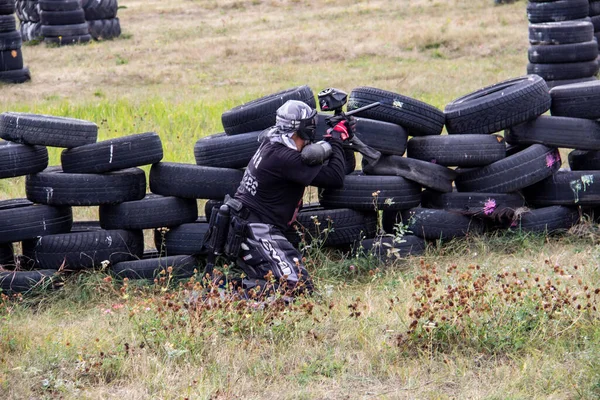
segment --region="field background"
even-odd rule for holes
[[[165,315],[171,289],[125,289],[100,273],[69,280],[64,290],[38,299],[0,302],[0,399],[57,398],[181,399],[185,398],[454,399],[598,398],[600,394],[600,333],[597,315],[561,313],[563,325],[546,330],[543,325],[517,330],[520,312],[507,302],[499,316],[471,329],[456,325],[458,334],[443,336],[440,348],[416,338],[409,349],[397,345],[398,335],[407,330],[418,273],[433,266],[442,273],[444,284],[456,266],[461,274],[478,268],[488,274],[535,274],[545,281],[564,279],[579,296],[600,285],[598,238],[592,225],[574,235],[550,239],[520,235],[504,238],[475,238],[429,249],[426,255],[377,270],[375,265],[361,265],[357,274],[351,260],[332,261],[315,254],[314,268],[322,295],[316,298],[312,313],[279,313],[274,323],[261,312],[242,314],[239,320],[225,314],[210,314],[215,324],[184,321],[177,312]],[[99,140],[155,130],[162,138],[166,161],[194,163],[193,146],[198,138],[222,131],[220,113],[249,100],[304,83],[315,91],[334,86],[350,92],[354,86],[373,86],[411,96],[442,109],[448,102],[483,86],[526,74],[528,40],[525,1],[499,7],[487,0],[119,0],[123,36],[117,40],[60,48],[26,44],[22,51],[33,81],[22,85],[0,86],[0,111],[20,111],[82,118],[99,124]],[[24,178],[0,180],[0,199],[24,197]],[[96,208],[75,209],[76,219],[95,218]],[[51,166],[59,163],[60,151],[51,149]]]

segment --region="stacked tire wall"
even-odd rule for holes
[[[529,35],[530,47],[528,51],[528,58],[527,73],[539,75],[546,80],[549,87],[577,82],[593,80],[598,72],[598,43],[594,35],[595,27],[594,22],[599,22],[589,18],[591,7],[588,0],[556,0],[552,1],[530,0],[527,6],[527,12],[529,23]]]
[[[22,41],[20,32],[16,30],[15,5],[13,0],[0,0],[0,82],[5,83],[22,83],[30,80],[30,76],[29,69],[24,66],[22,50]]]
[[[34,40],[39,40],[41,37],[41,25],[39,7],[39,0],[15,0],[15,4],[16,14],[20,22],[19,28],[23,42],[26,42]]]

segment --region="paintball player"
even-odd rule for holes
[[[351,117],[330,129],[325,137],[326,143],[314,144],[317,119],[317,111],[301,101],[289,100],[277,110],[275,125],[261,133],[262,143],[249,163],[234,199],[241,203],[242,209],[238,214],[245,219],[245,237],[241,242],[235,264],[244,272],[243,288],[248,289],[258,286],[263,289],[266,283],[265,278],[271,272],[276,284],[283,284],[290,293],[313,292],[313,285],[311,279],[303,264],[301,253],[285,238],[284,233],[294,221],[302,202],[305,187],[309,185],[324,187],[343,187],[345,175],[345,159],[342,146],[342,138],[346,140],[353,135],[356,121]],[[331,154],[326,162],[313,162],[306,155],[310,149],[322,145],[328,147]]]

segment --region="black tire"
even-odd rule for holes
[[[45,38],[49,38],[70,37],[78,36],[89,35],[89,31],[88,24],[84,22],[84,23],[68,25],[43,25],[42,23],[41,33]]]
[[[13,243],[0,243],[0,270],[4,269],[8,266],[13,266],[15,263]]]
[[[154,131],[140,134],[124,136],[99,142],[63,150],[61,154],[61,164],[64,172],[71,173],[101,173],[158,163],[163,157],[162,143],[160,138]]]
[[[138,168],[133,168],[102,174],[75,174],[62,172],[61,168],[54,166],[36,174],[28,175],[26,179],[26,193],[29,200],[37,203],[54,205],[90,206],[94,205],[113,204],[142,199],[146,193],[146,177],[144,171]]]
[[[407,148],[407,157],[430,162],[445,166],[472,167],[484,166],[496,161],[503,159],[506,155],[506,145],[503,138],[497,135],[439,135],[441,136],[420,137],[416,137],[409,140]]]
[[[552,99],[552,105],[550,111],[553,116],[557,116],[592,119],[600,119],[600,81],[595,80],[588,82],[578,83],[556,87],[550,90],[550,94]]]
[[[21,48],[22,44],[22,40],[21,35],[19,31],[10,31],[12,32],[0,33],[0,51],[13,50],[17,50]]]
[[[43,115],[11,112],[0,113],[0,138],[11,141],[24,144],[70,148],[92,143],[96,142],[97,138],[98,129],[97,125],[91,122],[78,119]]]
[[[555,0],[557,1],[545,2],[529,2],[527,5],[527,15],[529,22],[533,23],[550,22],[556,22],[570,20],[574,20],[588,17],[589,13],[589,5],[588,0]]]
[[[0,51],[0,72],[16,70],[23,70],[23,58],[21,49],[15,49],[13,50]]]
[[[99,209],[99,214],[101,226],[105,229],[150,229],[175,226],[195,221],[198,217],[198,211],[196,199],[186,199],[174,197],[167,197],[153,194],[149,194],[139,201],[130,201],[112,205],[101,205]]]
[[[595,39],[587,42],[557,45],[540,45],[530,46],[528,50],[528,60],[532,63],[565,63],[580,62],[594,60],[598,57],[598,43]]]
[[[535,120],[531,121],[512,127],[505,132],[506,141],[511,144],[532,144],[536,143],[543,144],[550,147],[560,147],[587,150],[600,150],[600,122],[588,119],[550,116],[541,116]]]
[[[424,239],[414,235],[407,234],[397,238],[390,236],[385,236],[377,238],[363,240],[355,251],[357,255],[366,254],[364,255],[376,257],[380,262],[384,263],[393,262],[399,259],[411,256],[417,256],[423,254],[427,248],[427,243]]]
[[[490,193],[460,192],[442,193],[429,190],[425,190],[422,195],[422,199],[421,206],[425,208],[442,209],[464,215],[493,220],[500,220],[512,217],[515,211],[525,205],[525,199],[518,193]]]
[[[94,40],[110,40],[119,37],[121,34],[121,29],[120,22],[118,18],[111,18],[113,19],[87,20],[89,32]]]
[[[208,224],[205,218],[203,218],[191,223],[187,223],[168,229],[158,229],[154,230],[154,242],[156,247],[163,256],[180,255],[205,255],[202,247],[203,241],[208,229]]]
[[[550,108],[551,100],[546,83],[539,76],[529,75],[523,77],[507,80],[481,89],[452,101],[445,107],[446,127],[449,134],[487,134],[501,131],[509,127],[536,117],[544,113]]]
[[[355,171],[356,167],[356,156],[355,151],[351,148],[344,147],[345,163],[345,173],[346,175],[350,174]]]
[[[238,134],[232,136],[221,133],[201,138],[195,143],[194,150],[194,154],[197,165],[222,168],[242,168],[246,167],[257,150],[260,145],[258,138],[261,131]]]
[[[34,40],[38,40],[43,38],[41,34],[41,23],[37,22],[24,22],[20,24],[19,31],[23,42],[26,42]]]
[[[509,228],[524,232],[549,234],[556,233],[560,233],[566,231],[579,222],[579,210],[575,207],[553,206],[522,211]]]
[[[70,45],[83,44],[90,42],[92,39],[91,35],[87,34],[80,35],[68,36],[68,35],[56,37],[45,37],[43,42],[51,45],[56,46]]]
[[[117,16],[118,6],[117,0],[82,0],[82,8],[84,9],[85,13],[86,20],[90,21],[95,20],[102,20],[113,19]]]
[[[0,15],[9,15],[15,13],[15,1],[13,0],[0,0]]]
[[[187,198],[222,200],[226,194],[234,195],[242,179],[243,171],[235,169],[210,167],[179,163],[166,162],[162,162],[152,165],[150,172],[150,188],[153,193],[160,194],[166,196],[173,196]]]
[[[36,173],[44,170],[48,164],[48,153],[46,148],[42,146],[32,146],[16,144],[4,141],[0,141],[0,178],[6,178],[26,175]]]
[[[180,255],[176,256],[171,256],[122,262],[112,266],[112,271],[118,278],[139,279],[153,280],[162,277],[168,277],[167,268],[172,267],[172,276],[175,278],[188,278],[194,275],[194,270],[198,269],[198,263],[194,256],[186,255]]]
[[[39,5],[39,1],[25,0],[16,0],[16,12],[19,19],[22,23],[25,22],[39,23],[40,19],[39,12],[40,12]]]
[[[403,155],[405,151],[408,137],[408,131],[400,125],[392,123],[365,118],[356,118],[356,135],[362,142],[385,155]],[[319,119],[317,125],[316,140],[322,140],[328,128],[329,128],[325,121],[326,118],[331,116],[331,114],[319,113],[318,116]]]
[[[358,117],[368,118],[392,123],[400,125],[407,129],[409,135],[414,136],[437,135],[441,134],[444,124],[444,116],[442,111],[433,106],[418,100],[399,94],[392,92],[371,87],[357,87],[351,91],[348,100],[347,110],[351,111],[376,102],[380,102],[380,105],[361,112],[355,115]]]
[[[256,99],[227,111],[222,114],[222,122],[225,132],[229,135],[263,130],[275,125],[276,115],[277,109],[289,100],[296,100],[303,101],[311,107],[316,108],[314,93],[308,86],[304,85],[282,91]]]
[[[347,208],[331,209],[325,209],[319,206],[309,206],[301,208],[298,214],[295,225],[304,238],[307,243],[312,243],[315,239],[322,241],[323,246],[342,246],[357,243],[366,238],[371,238],[375,236],[377,229],[377,216],[375,212],[361,212]]]
[[[41,11],[40,16],[40,22],[44,25],[69,25],[82,24],[86,22],[84,11],[81,8],[76,10],[66,11]]]
[[[47,285],[52,285],[54,275],[58,272],[55,270],[40,270],[36,271],[24,271],[4,272],[0,272],[0,288],[3,293],[23,293],[38,288],[46,288]]]
[[[100,268],[104,260],[108,261],[113,265],[120,262],[133,260],[141,258],[144,250],[144,240],[142,231],[112,230],[99,229],[86,231],[61,234],[49,235],[23,242],[23,255],[35,261],[38,268],[45,269],[63,269],[73,271],[87,269]]]
[[[404,157],[393,155],[381,156],[375,163],[369,164],[367,160],[363,157],[363,170],[365,174],[382,176],[393,175],[400,176],[413,181],[425,187],[443,192],[448,192],[452,191],[452,182],[457,175],[455,171],[446,167],[429,162]]]
[[[577,83],[581,83],[595,81],[598,79],[594,76],[590,76],[592,77],[587,77],[575,79],[559,80],[547,80],[546,82],[548,86],[549,90],[555,87],[566,85]]]
[[[343,189],[321,189],[319,195],[319,203],[326,208],[349,208],[357,210],[364,210],[371,211],[376,209],[381,210],[399,210],[411,208],[417,206],[421,200],[421,186],[412,181],[399,176],[384,176],[364,175],[361,170],[346,176]],[[377,193],[376,197],[373,193]]]
[[[537,206],[564,205],[600,206],[600,188],[597,183],[600,182],[600,171],[567,171],[561,170],[549,177],[533,185],[522,190],[529,204]]]
[[[590,151],[574,150],[569,153],[568,158],[569,165],[571,170],[575,171],[588,170],[600,170],[600,151]]]
[[[575,79],[594,76],[599,71],[598,62],[595,60],[591,61],[567,63],[543,64],[538,64],[528,63],[527,68],[527,72],[530,74],[536,74],[546,80],[562,80]]]
[[[0,33],[4,32],[8,32],[15,31],[16,29],[16,21],[14,15],[0,15]]]
[[[71,11],[76,10],[81,8],[81,0],[39,0],[39,7],[41,11]]]
[[[428,240],[448,240],[460,237],[464,237],[470,234],[474,234],[478,235],[484,233],[484,225],[481,220],[457,213],[444,210],[420,208],[414,208],[414,209],[403,212],[403,220],[408,226],[408,231],[415,235]]]
[[[72,224],[72,212],[70,207],[55,207],[38,204],[34,205],[30,201],[23,199],[10,200],[0,201],[0,242],[5,243],[16,242],[41,236],[53,234],[69,232]]]
[[[589,15],[592,16],[596,16],[600,15],[600,2],[598,1],[590,1],[589,4]]]
[[[574,43],[587,42],[593,40],[594,36],[594,27],[591,22],[578,20],[576,21],[568,21],[533,24],[529,24],[529,44],[556,45]]]
[[[17,84],[26,82],[31,79],[30,73],[28,68],[22,68],[24,69],[0,72],[0,82],[7,83]]]
[[[461,192],[489,192],[508,193],[516,191],[540,181],[550,176],[561,167],[560,154],[557,149],[538,144],[534,144],[513,155],[482,168],[475,168],[459,174],[455,181],[456,189]]]

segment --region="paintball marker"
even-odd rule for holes
[[[322,111],[332,111],[335,113],[326,119],[326,123],[331,129],[341,122],[346,121],[348,117],[366,110],[381,105],[379,101],[348,112],[341,110],[347,101],[347,93],[341,90],[333,88],[327,88],[318,93],[319,105]],[[351,148],[360,153],[371,162],[375,162],[381,157],[381,153],[368,146],[355,136],[347,137],[342,137],[343,140],[348,139]]]

